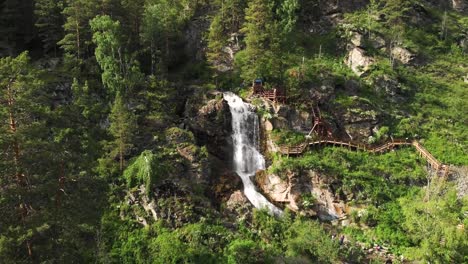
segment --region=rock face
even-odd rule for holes
[[[299,211],[311,216],[317,216],[323,220],[333,220],[345,217],[348,213],[349,209],[345,201],[340,200],[331,188],[332,183],[319,176],[316,172],[310,171],[299,174],[289,172],[281,177],[275,174],[269,174],[265,172],[256,174],[256,180],[258,185],[261,189],[272,201],[285,204],[290,209],[294,211]],[[313,197],[313,202],[308,201],[306,197]]]
[[[373,58],[365,55],[365,50],[362,50],[364,49],[357,47],[353,47],[349,52],[348,57],[346,61],[346,64],[359,76],[361,76],[368,71],[370,67],[375,61]]]
[[[312,84],[309,90],[310,96],[317,103],[326,103],[333,99],[334,95],[335,95],[336,79],[332,76],[328,74],[321,73],[319,76],[320,82],[316,84]]]
[[[312,120],[310,112],[302,111],[298,110],[288,105],[280,104],[275,104],[271,103],[271,101],[259,98],[259,101],[261,105],[260,105],[272,118],[262,120],[262,125],[265,130],[270,131],[274,129],[296,130],[306,132],[312,127]]]
[[[452,172],[450,176],[450,180],[455,182],[457,190],[457,196],[460,198],[466,197],[468,194],[468,166],[463,166],[459,167],[453,166],[450,168]]]
[[[318,217],[323,220],[333,220],[345,217],[348,213],[349,208],[345,201],[339,199],[339,197],[333,192],[335,191],[331,189],[332,183],[322,177],[317,173],[309,170],[309,176],[311,180],[311,187],[312,185],[311,193],[317,200],[314,208],[317,213]]]
[[[186,107],[186,117],[185,122],[187,126],[194,134],[198,144],[201,145],[206,145],[209,153],[223,160],[226,160],[229,164],[230,159],[232,144],[230,136],[231,117],[227,103],[222,98],[209,100],[204,106],[200,107],[198,111],[194,111],[190,105]],[[192,100],[197,100],[197,98],[193,98]],[[192,102],[187,102],[188,105]]]
[[[365,142],[372,134],[372,129],[379,123],[378,114],[375,110],[371,109],[353,108],[349,108],[343,116],[343,124],[347,135],[353,140],[360,140]]]
[[[352,44],[356,47],[364,48],[366,47],[364,37],[361,33],[357,32],[353,32],[350,40]]]
[[[326,32],[334,26],[339,22],[343,20],[343,14],[347,12],[351,12],[362,8],[370,2],[367,0],[349,0],[347,1],[314,1],[315,5],[311,2],[308,3],[307,8],[299,10],[302,14],[299,16],[304,20],[299,24],[303,25],[308,32],[321,34]]]
[[[121,209],[120,214],[121,218],[130,216],[137,220],[141,224],[145,226],[159,220],[164,220],[167,225],[174,227],[180,227],[187,223],[198,221],[202,216],[206,214],[205,210],[208,210],[211,206],[208,200],[195,200],[191,199],[192,193],[187,189],[169,181],[159,186],[149,197],[147,191],[143,184],[137,189],[127,191],[125,199],[127,205]]]
[[[222,55],[216,59],[213,63],[215,65],[213,65],[217,70],[221,72],[225,72],[233,70],[234,64],[234,57],[237,52],[241,50],[240,41],[239,43],[240,35],[237,33],[233,33],[227,44],[227,45],[222,48]]]
[[[203,10],[199,9],[194,17],[187,26],[183,35],[185,42],[184,49],[186,54],[193,60],[202,61],[204,58],[206,50],[206,43],[204,43],[204,32],[207,32],[209,28],[211,22],[205,18],[207,10]]]

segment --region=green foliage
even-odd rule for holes
[[[128,108],[119,92],[118,93],[113,106],[110,114],[109,119],[111,123],[109,130],[111,134],[114,138],[114,140],[111,144],[111,149],[110,156],[113,157],[118,156],[120,163],[120,169],[122,172],[124,165],[124,157],[132,146],[133,136],[136,129],[136,119],[132,112]]]
[[[285,130],[274,129],[271,133],[272,138],[276,144],[280,145],[295,146],[302,143],[306,141],[305,135],[302,133],[297,132],[293,131]]]
[[[212,192],[216,185],[193,184],[193,175],[207,175],[213,160],[218,167],[218,159],[209,159],[208,147],[196,145],[207,141],[180,127],[191,126],[190,113],[212,96],[212,89],[237,89],[242,80],[249,84],[254,77],[266,78],[268,88],[281,84],[288,92],[288,103],[302,109],[310,109],[311,91],[325,87],[333,92],[324,103],[338,115],[347,108],[350,114],[379,116],[379,129],[372,139],[383,142],[390,136],[397,138],[420,138],[426,148],[443,163],[467,165],[466,64],[468,18],[462,13],[441,9],[418,0],[371,0],[366,7],[344,15],[346,21],[337,27],[324,23],[321,1],[237,0],[194,1],[190,0],[35,0],[4,0],[0,9],[0,145],[0,263],[224,263],[367,262],[353,245],[337,246],[317,222],[293,217],[286,210],[284,218],[276,218],[261,210],[232,224],[233,216],[218,208]],[[456,198],[454,188],[434,180],[429,183],[422,162],[412,150],[400,150],[377,156],[340,149],[327,148],[295,158],[273,154],[273,166],[268,169],[280,175],[305,175],[315,169],[331,184],[338,197],[345,197],[362,210],[352,213],[355,224],[345,230],[349,236],[370,245],[377,243],[388,246],[391,253],[400,254],[416,262],[465,263],[467,252],[466,230],[459,227],[467,224],[467,198]],[[346,42],[355,30],[363,34],[364,51],[376,60],[367,74],[358,77],[345,64]],[[203,57],[205,51],[209,62],[230,61],[223,49],[226,45],[239,47],[233,71],[216,74],[214,84],[205,82],[212,73]],[[304,141],[304,136],[293,131],[275,131],[271,134],[280,144],[296,145]],[[417,59],[410,66],[399,62],[390,51],[395,46],[407,48],[416,54]],[[142,184],[153,201],[155,215],[142,206],[137,188]],[[397,82],[396,94],[381,88],[376,80],[385,77]],[[302,208],[312,209],[315,199],[309,192],[301,195]],[[203,89],[195,98],[191,98],[194,82]],[[380,36],[386,41],[381,49],[372,46]],[[260,110],[262,117],[271,118],[271,112]],[[221,127],[221,115],[220,111],[215,121]],[[337,115],[337,129],[343,129]],[[22,52],[29,49],[33,59]],[[174,184],[161,185],[163,179]],[[126,159],[131,163],[124,171]],[[210,31],[203,32],[210,22]]]
[[[437,263],[455,262],[461,263],[467,260],[465,254],[468,250],[467,233],[466,229],[460,229],[456,226],[461,223],[460,219],[461,213],[462,201],[458,200],[454,189],[446,187],[442,179],[434,178],[429,188],[419,194],[415,200],[414,197],[402,199],[400,201],[405,221],[401,223],[408,233],[415,246],[408,248],[407,255],[414,259],[420,259]]]
[[[167,74],[167,67],[169,66],[172,53],[171,48],[173,41],[180,33],[181,28],[188,19],[193,15],[195,3],[187,0],[180,1],[160,0],[150,0],[146,2],[144,9],[142,25],[140,36],[143,44],[145,44],[149,46],[151,61],[151,74]]]
[[[120,26],[120,22],[112,20],[110,16],[105,15],[96,17],[90,21],[90,25],[93,31],[93,41],[96,45],[95,53],[96,59],[102,71],[102,83],[109,91],[112,96],[114,96],[118,93],[125,95],[131,92],[133,87],[138,85],[142,77],[139,68],[138,63],[125,53],[125,49],[122,45]]]
[[[167,171],[165,167],[163,162],[161,162],[161,158],[151,152],[151,151],[147,150],[141,153],[124,172],[123,175],[127,183],[127,186],[131,188],[140,186],[142,183],[145,187],[145,189],[148,196],[152,194],[153,189],[158,182],[161,182]]]
[[[408,192],[410,188],[407,187],[407,183],[422,184],[425,179],[425,173],[421,165],[418,164],[418,159],[416,153],[411,150],[400,150],[377,156],[364,152],[355,152],[340,148],[324,148],[326,149],[307,153],[300,157],[294,158],[288,158],[282,157],[274,162],[271,168],[272,172],[280,174],[288,170],[299,173],[309,170],[316,170],[324,173],[333,179],[340,181],[342,187],[341,191],[355,194],[355,199],[364,201],[368,199],[377,203],[383,203],[402,196]]]
[[[285,64],[283,50],[291,47],[291,43],[285,42],[287,35],[291,32],[295,25],[296,20],[295,11],[298,7],[298,2],[294,0],[288,1],[283,1],[281,5],[277,5],[275,1],[267,0],[254,0],[249,3],[245,16],[245,23],[241,30],[246,35],[245,38],[246,49],[238,53],[236,57],[236,64],[241,68],[241,77],[245,80],[249,81],[259,77],[265,78],[270,82],[275,83],[281,82]]]
[[[227,264],[247,263],[251,264],[256,263],[270,263],[266,259],[264,253],[257,243],[251,240],[246,240],[241,239],[237,240],[233,240],[229,245],[227,249]]]
[[[91,44],[92,33],[88,23],[98,12],[100,6],[96,0],[88,1],[90,0],[66,0],[63,12],[66,21],[63,26],[65,33],[63,39],[59,41],[59,44],[65,52],[65,58],[73,69],[77,69],[90,55],[89,48]]]
[[[45,0],[39,0],[35,2],[35,12],[37,19],[35,26],[39,29],[39,35],[43,42],[44,51],[47,52],[54,51],[54,55],[56,55],[57,49],[57,44],[63,37],[63,31],[62,27],[64,20],[62,13],[64,5],[63,1]]]
[[[171,127],[173,128],[170,128],[165,131],[166,139],[171,143],[177,145],[185,143],[195,143],[195,139],[193,134],[189,131],[176,127]]]
[[[335,263],[338,259],[338,254],[336,241],[331,240],[329,235],[325,233],[318,223],[307,221],[302,221],[298,220],[293,223],[287,232],[287,236],[284,242],[287,248],[286,255],[293,257],[306,257],[313,262],[322,263]]]

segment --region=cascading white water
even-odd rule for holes
[[[251,178],[259,170],[265,169],[265,160],[258,150],[259,140],[259,123],[257,114],[254,111],[254,106],[243,102],[241,98],[230,92],[226,92],[223,96],[229,105],[232,118],[232,136],[234,152],[234,168],[237,174],[241,177],[244,187],[244,193],[251,203],[257,208],[266,208],[275,215],[281,215],[282,211],[267,200],[262,194],[257,191]]]

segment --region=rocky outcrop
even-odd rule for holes
[[[322,220],[333,220],[342,218],[346,216],[349,212],[349,208],[345,201],[341,200],[330,187],[334,184],[325,178],[321,177],[318,173],[313,171],[308,172],[310,179],[312,188],[311,191],[312,195],[316,198],[316,202],[314,208],[318,216]]]
[[[381,49],[385,47],[386,43],[384,39],[379,35],[375,33],[369,34],[364,34],[358,31],[351,31],[349,39],[350,48],[349,49],[356,47],[364,49],[372,48],[375,49]]]
[[[268,118],[263,118],[262,125],[267,131],[272,131],[270,130],[276,129],[293,130],[307,132],[312,126],[312,121],[311,114],[306,111],[301,111],[289,105],[281,104],[275,104],[268,100],[261,98],[252,100],[257,106],[262,108],[268,114]]]
[[[328,32],[332,27],[336,26],[339,22],[343,20],[343,14],[347,12],[351,12],[362,8],[366,6],[369,2],[368,0],[349,0],[347,1],[321,1],[309,2],[305,7],[300,10],[301,15],[299,16],[302,20],[300,24],[304,26],[306,31],[317,34],[322,34]]]
[[[398,46],[393,48],[392,47],[391,53],[394,59],[398,60],[401,63],[406,65],[409,64],[414,64],[416,60],[416,55],[407,49]]]
[[[220,159],[230,159],[232,151],[232,144],[230,136],[231,132],[231,116],[228,105],[222,98],[209,100],[205,105],[200,106],[199,103],[200,98],[195,97],[186,102],[185,119],[185,124],[188,128],[195,136],[198,145],[203,145],[207,146],[208,152]],[[196,101],[193,104],[192,101]]]
[[[149,196],[144,185],[141,185],[139,188],[130,190],[126,192],[125,205],[120,208],[120,218],[131,217],[141,224],[145,226],[156,221],[163,220],[168,226],[179,227],[187,223],[197,222],[202,217],[210,210],[212,204],[207,200],[193,199],[193,194],[190,190],[170,181],[167,181],[156,188]]]
[[[348,105],[344,109],[342,106],[336,107],[334,111],[338,119],[338,122],[346,134],[346,139],[356,140],[364,142],[367,142],[368,138],[372,135],[373,128],[379,124],[381,114],[371,105],[367,102],[363,100],[356,96],[351,96],[352,104]]]
[[[270,174],[266,172],[257,173],[256,178],[257,184],[264,193],[274,202],[283,204],[288,208],[294,211],[311,216],[317,216],[322,220],[333,220],[343,218],[349,213],[349,206],[335,194],[333,189],[331,189],[332,183],[323,178],[317,173],[313,171],[301,173],[285,172],[282,178],[275,174]]]
[[[234,60],[235,54],[241,50],[240,41],[239,41],[241,37],[238,33],[233,33],[229,39],[230,40],[226,43],[228,44],[222,48],[222,54],[219,56],[213,61],[212,62],[214,67],[220,72],[227,72],[233,70],[234,64]]]
[[[375,63],[375,59],[371,57],[366,55],[366,53],[364,49],[357,47],[353,47],[349,52],[347,58],[346,63],[358,76],[362,76],[364,74],[369,70],[371,65]]]
[[[468,196],[468,166],[451,166],[450,169],[451,170],[450,179],[451,181],[455,182],[457,190],[457,195],[460,199],[461,198]]]
[[[309,89],[310,97],[313,98],[314,102],[317,103],[326,103],[333,99],[335,95],[336,79],[335,77],[329,74],[322,73],[318,76],[320,81],[320,82],[311,85]]]

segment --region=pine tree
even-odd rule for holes
[[[246,21],[242,30],[245,34],[245,39],[246,47],[245,52],[246,60],[243,64],[242,71],[242,77],[247,80],[251,80],[257,77],[264,77],[271,74],[269,62],[271,54],[269,51],[273,44],[272,41],[272,34],[274,34],[273,28],[275,24],[273,16],[272,3],[268,0],[254,0],[249,3],[249,7],[246,11]]]
[[[184,12],[188,9],[190,11],[190,4],[183,1],[157,0],[150,0],[145,7],[143,18],[143,23],[141,33],[142,43],[150,45],[151,63],[152,74],[157,73],[156,65],[160,66],[158,70],[160,74],[165,74],[170,61],[172,39],[178,35],[184,22],[192,15]]]
[[[35,24],[38,29],[39,33],[39,37],[42,39],[44,51],[45,53],[53,51],[55,57],[57,54],[57,44],[63,37],[63,29],[64,19],[62,14],[63,8],[63,1],[49,0],[37,0],[35,3],[35,14],[37,17],[36,24]]]
[[[225,29],[222,22],[222,16],[218,15],[214,17],[214,18],[210,26],[208,38],[208,50],[207,55],[208,59],[212,64],[221,58],[223,54],[223,48],[227,42],[227,37],[225,34]]]
[[[121,95],[118,93],[114,102],[111,113],[109,118],[111,123],[110,132],[114,138],[114,142],[112,144],[113,148],[111,152],[111,156],[117,156],[119,160],[119,166],[121,172],[124,168],[124,158],[128,151],[132,146],[132,139],[134,132],[136,128],[136,119],[134,115],[130,112]]]
[[[22,53],[17,58],[8,57],[0,59],[0,106],[0,117],[3,121],[1,127],[0,140],[1,148],[7,151],[0,156],[0,170],[4,176],[0,180],[0,188],[5,191],[0,201],[2,210],[12,210],[1,219],[1,233],[14,240],[16,244],[24,246],[26,250],[20,250],[14,254],[33,258],[32,231],[38,224],[33,216],[34,206],[34,194],[39,190],[31,188],[36,182],[37,176],[42,172],[37,163],[43,161],[42,167],[48,163],[40,157],[49,144],[45,138],[47,134],[46,123],[48,112],[46,105],[47,101],[46,96],[41,88],[42,83],[38,77],[37,71],[30,67],[29,60],[27,53]],[[17,226],[23,227],[19,230],[13,231]],[[41,179],[44,183],[48,179]]]
[[[65,7],[63,10],[63,14],[66,19],[64,26],[65,35],[62,40],[59,41],[59,44],[65,52],[65,57],[73,68],[78,68],[92,53],[90,47],[92,34],[88,22],[100,11],[100,1],[96,0],[65,0]]]

